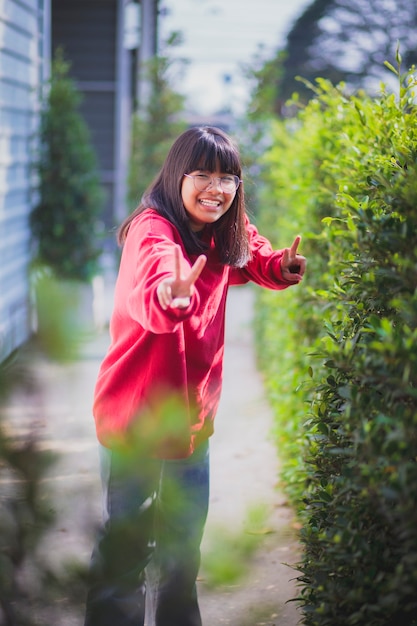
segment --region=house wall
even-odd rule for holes
[[[29,225],[29,215],[36,201],[35,184],[31,170],[31,165],[36,147],[34,140],[39,120],[38,90],[44,75],[44,52],[47,45],[44,24],[50,0],[0,0],[0,361],[26,340],[30,332],[30,288],[28,276],[31,250],[31,239]]]
[[[128,4],[142,4],[137,0],[0,0],[0,362],[29,337],[32,332],[29,269],[33,248],[29,224],[30,213],[37,203],[37,184],[32,167],[36,154],[40,108],[40,87],[49,76],[51,55],[57,46],[62,46],[72,66],[72,75],[84,97],[82,111],[89,127],[97,154],[102,183],[107,192],[107,204],[104,218],[109,237],[103,246],[108,258],[114,253],[114,228],[132,207],[126,207],[126,186],[128,162],[131,112],[138,92],[137,59],[141,39],[148,41],[148,47],[141,45],[142,58],[156,47],[156,21],[158,0],[144,0],[142,7],[142,32],[137,44],[129,45],[126,34],[125,9]]]

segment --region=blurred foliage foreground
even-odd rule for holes
[[[0,364],[0,625],[7,626],[59,625],[61,617],[67,615],[84,600],[85,567],[77,563],[75,554],[71,563],[60,563],[60,572],[52,562],[55,556],[48,534],[56,519],[55,503],[46,484],[55,471],[58,455],[43,446],[42,436],[46,418],[43,412],[43,391],[38,368],[46,361],[64,364],[77,358],[81,330],[75,312],[79,306],[78,297],[80,288],[78,284],[55,280],[47,270],[37,273],[34,283],[37,307],[37,336]]]
[[[276,416],[276,433],[287,489],[302,521],[301,538],[304,550],[298,578],[304,624],[312,626],[417,624],[417,211],[417,117],[415,69],[401,74],[401,57],[397,50],[397,69],[386,63],[398,79],[398,94],[389,94],[383,84],[378,98],[369,98],[364,92],[348,96],[343,85],[335,86],[320,78],[311,86],[316,95],[296,118],[274,124],[272,146],[265,156],[266,192],[262,200],[261,226],[281,248],[299,232],[303,234],[302,251],[308,258],[308,272],[302,286],[278,295],[262,291],[257,308],[257,329],[262,365]]]

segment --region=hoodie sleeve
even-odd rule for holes
[[[268,239],[260,235],[256,227],[247,220],[247,229],[252,257],[245,267],[241,268],[232,268],[230,276],[230,284],[235,285],[244,284],[251,281],[263,287],[278,290],[284,289],[294,284],[285,280],[282,275],[281,268],[281,259],[285,250],[273,250],[271,244]]]
[[[134,220],[130,227],[123,251],[115,297],[125,299],[127,311],[132,320],[137,321],[144,329],[157,334],[174,332],[180,323],[195,313],[199,305],[199,296],[197,286],[191,298],[190,305],[184,309],[171,309],[163,310],[159,303],[157,295],[157,287],[161,281],[172,276],[175,266],[174,247],[179,244],[182,251],[182,262],[184,275],[190,271],[191,265],[187,257],[178,232],[168,221],[151,211],[145,211]]]

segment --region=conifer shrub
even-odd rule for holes
[[[273,146],[265,158],[268,168],[268,192],[262,204],[262,219],[280,245],[299,231],[304,235],[302,252],[308,257],[308,272],[303,286],[288,291],[278,310],[274,294],[260,294],[258,338],[272,402],[276,408],[278,441],[284,448],[284,476],[302,521],[303,558],[299,566],[300,599],[303,609],[303,622],[309,626],[378,626],[396,624],[417,625],[417,463],[417,113],[414,68],[402,75],[400,54],[397,50],[398,68],[390,67],[398,76],[398,94],[389,93],[382,84],[379,98],[348,94],[342,85],[336,87],[321,79],[312,86],[316,95],[295,120],[275,125]],[[283,393],[288,395],[282,408]],[[288,444],[288,433],[295,435]]]
[[[45,97],[41,116],[39,157],[36,164],[36,171],[39,182],[39,201],[31,216],[32,229],[36,242],[37,263],[51,267],[57,277],[87,281],[97,272],[99,256],[101,252],[100,235],[102,228],[100,216],[103,209],[104,195],[98,176],[96,157],[91,142],[89,130],[79,111],[81,96],[69,74],[70,64],[64,59],[62,51],[58,50],[53,61],[50,81],[45,87]]]

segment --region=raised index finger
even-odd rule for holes
[[[297,256],[297,251],[299,244],[301,240],[301,236],[299,234],[295,239],[290,249],[290,257],[295,258],[296,254]]]

